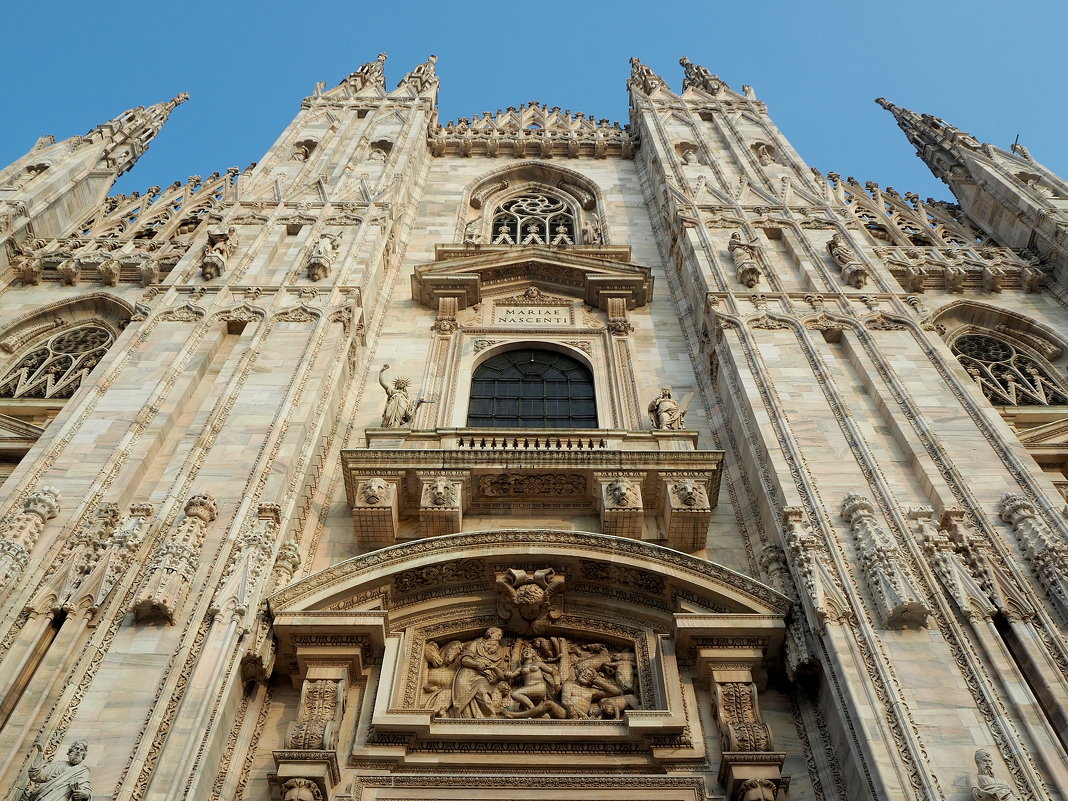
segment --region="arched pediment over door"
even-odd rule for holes
[[[756,688],[769,661],[777,660],[790,601],[761,583],[709,561],[640,541],[578,531],[501,530],[455,534],[386,548],[327,568],[279,591],[270,600],[278,649],[275,671],[287,675],[307,694],[309,681],[321,681],[327,662],[338,661],[337,681],[378,688],[330,723],[350,735],[337,741],[352,744],[340,763],[354,765],[372,757],[416,764],[426,750],[447,743],[465,743],[457,765],[494,761],[504,739],[548,752],[558,745],[567,764],[593,769],[619,763],[654,769],[670,750],[673,759],[709,760],[701,716],[692,701],[693,683],[706,687],[715,665],[731,664],[729,685]],[[767,737],[763,748],[753,743],[725,746],[726,750],[761,750],[763,762],[777,762]],[[370,722],[370,734],[350,731],[356,719]],[[747,733],[764,726],[757,713]]]

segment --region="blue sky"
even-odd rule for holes
[[[421,2],[396,3],[239,1],[27,3],[15,0],[3,11],[7,35],[0,51],[0,163],[8,164],[48,132],[60,138],[80,133],[126,109],[189,92],[191,96],[119,187],[127,192],[259,160],[319,80],[331,86],[380,51],[388,52],[387,81],[390,88],[415,64],[437,53],[441,121],[535,100],[626,122],[628,58],[637,55],[678,90],[681,80],[680,55],[706,66],[734,88],[749,83],[768,104],[771,116],[811,166],[949,200],[948,190],[929,173],[875,97],[939,116],[983,140],[1007,147],[1017,135],[1039,161],[1068,177],[1064,76],[1068,73],[1068,4],[1062,0],[874,3],[820,2],[580,3]]]

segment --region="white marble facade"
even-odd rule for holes
[[[0,553],[0,790],[13,798],[158,800],[589,799],[1068,799],[1068,530],[1064,496],[1068,467],[1068,186],[1020,148],[1002,152],[934,118],[881,101],[960,205],[935,202],[809,169],[774,125],[751,87],[736,91],[685,58],[681,92],[634,58],[626,126],[534,104],[466,120],[439,122],[434,57],[387,87],[384,53],[329,90],[316,92],[258,164],[131,196],[108,196],[114,178],[131,167],[184,97],[128,112],[74,140],[44,139],[0,174],[0,475],[5,475]]]

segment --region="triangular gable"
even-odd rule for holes
[[[417,266],[412,277],[412,297],[429,308],[436,309],[440,298],[456,298],[460,310],[481,302],[483,289],[491,285],[502,290],[521,287],[534,283],[550,292],[583,299],[590,306],[606,310],[610,298],[622,298],[630,310],[646,305],[652,296],[653,280],[650,269],[629,262],[630,248],[580,247],[557,248],[545,246],[497,246],[470,245],[460,248],[439,248],[436,262]]]

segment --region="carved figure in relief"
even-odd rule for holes
[[[340,234],[322,233],[314,245],[308,257],[307,264],[308,279],[315,281],[321,280],[329,275],[331,265],[336,255],[338,243],[340,239]]]
[[[690,479],[686,479],[672,484],[672,490],[683,505],[691,507],[707,507],[708,503],[706,494],[704,489],[699,483]]]
[[[362,484],[361,493],[364,501],[370,505],[377,505],[383,502],[389,490],[389,485],[384,479],[377,477],[373,477]]]
[[[665,386],[661,388],[660,396],[650,403],[648,409],[653,429],[661,429],[680,430],[684,428],[685,409],[672,398],[670,387]]]
[[[466,718],[489,718],[500,714],[500,707],[495,707],[493,695],[497,683],[506,677],[502,664],[507,655],[501,648],[503,632],[500,628],[492,627],[487,629],[483,637],[465,645],[459,658],[459,666],[452,682],[452,704],[449,711],[449,717]]]
[[[606,488],[607,494],[613,505],[617,507],[632,508],[640,506],[640,500],[636,485],[633,481],[622,479],[614,479]]]
[[[506,640],[499,628],[489,628],[481,638],[465,643],[455,639],[442,646],[428,641],[424,651],[427,668],[420,707],[432,710],[436,716],[475,718],[619,719],[625,710],[642,707],[634,683],[636,658],[632,649],[623,648],[613,650],[601,643],[577,644],[559,636]]]
[[[383,428],[405,427],[412,421],[419,405],[426,402],[422,399],[415,401],[409,396],[410,379],[403,377],[399,377],[393,380],[392,385],[387,384],[384,378],[384,373],[391,367],[387,364],[380,369],[379,382],[386,394],[386,402],[381,424]]]
[[[600,245],[604,244],[604,237],[603,232],[599,225],[595,222],[587,219],[583,222],[581,230],[583,244],[588,245]]]
[[[972,790],[973,801],[1016,801],[1017,797],[1014,791],[1006,784],[993,777],[993,759],[990,753],[983,748],[975,752],[974,758],[977,770],[976,785]]]
[[[68,757],[66,761],[44,762],[39,736],[33,743],[34,754],[28,772],[29,778],[39,785],[25,796],[26,801],[91,801],[90,770],[83,762],[88,748],[87,740],[82,739],[75,740],[68,749]]]
[[[542,634],[563,615],[563,601],[562,592],[566,578],[547,567],[529,574],[526,570],[512,569],[497,575],[496,584],[498,595],[498,612],[511,629],[521,634]]]
[[[827,245],[828,251],[835,262],[841,269],[842,278],[848,284],[857,288],[862,288],[866,282],[868,277],[867,270],[860,261],[856,253],[846,242],[841,233],[835,233]]]
[[[427,675],[423,690],[429,697],[424,700],[424,706],[433,710],[436,716],[446,716],[452,704],[452,686],[456,669],[455,664],[463,649],[463,643],[457,640],[451,642],[440,648],[435,642],[428,642],[425,647],[424,656],[428,666]]]
[[[456,493],[454,485],[445,478],[436,478],[429,486],[428,493],[430,505],[437,506],[456,506]]]
[[[551,693],[560,689],[559,671],[541,661],[536,650],[530,646],[522,648],[520,667],[506,674],[509,679],[521,679],[520,687],[510,691],[511,698],[517,700],[524,709],[535,709],[536,703],[541,703],[551,698]]]

